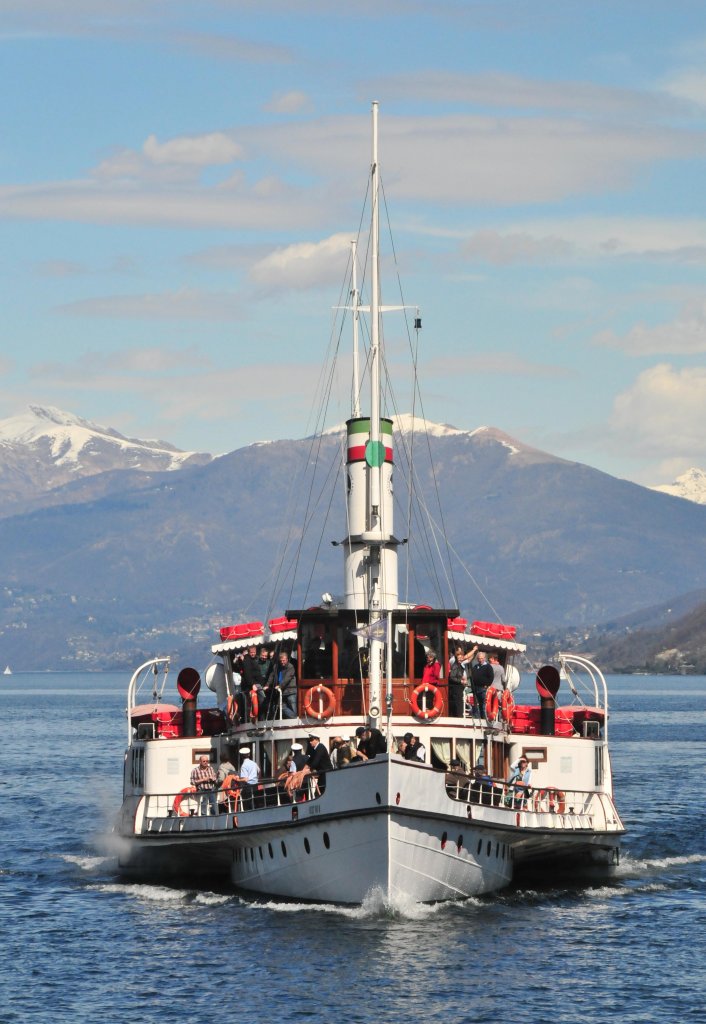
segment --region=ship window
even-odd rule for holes
[[[482,846],[482,840],[479,840],[478,843],[477,850],[477,854],[480,855],[481,854]]]
[[[332,643],[328,624],[324,622],[308,622],[303,624],[301,634],[303,658],[301,678],[310,679],[330,679],[332,674]]]
[[[329,849],[330,847],[330,840],[329,836],[327,832],[323,832],[323,841],[326,848]]]
[[[487,843],[487,856],[490,857],[492,848],[492,844],[489,840]]]
[[[263,851],[261,846],[257,849],[259,849],[259,855],[261,860],[264,860],[264,856]]]
[[[304,847],[307,854],[310,854],[311,850],[310,845],[308,838],[304,838]]]
[[[274,859],[274,855],[272,845],[271,843],[268,843],[268,849],[269,855],[271,859]]]
[[[451,738],[433,738],[431,745],[431,765],[438,770],[444,770],[447,768],[452,756],[452,742]]]
[[[285,841],[281,841],[281,845],[282,853],[285,858],[287,857],[287,853],[286,846],[284,842]]]
[[[468,771],[474,763],[473,754],[473,745],[471,740],[466,738],[456,738],[456,755],[462,763],[463,770]]]

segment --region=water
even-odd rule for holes
[[[380,1022],[505,1022],[509,1024],[706,1021],[704,805],[706,678],[614,677],[609,681],[613,712],[610,723],[617,803],[629,831],[616,877],[577,885],[554,879],[454,905],[385,907],[373,893],[365,906],[353,909],[255,901],[227,892],[130,884],[119,880],[103,837],[120,802],[126,678],[118,675],[15,675],[0,682],[0,720],[3,724],[0,782],[0,904],[4,955],[0,959],[0,1022],[116,1022],[289,1021]]]

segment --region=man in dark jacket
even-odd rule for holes
[[[278,660],[278,665],[275,672],[276,682],[282,693],[282,718],[293,718],[297,717],[296,703],[297,689],[296,673],[294,667],[290,661],[287,652],[281,650]]]
[[[318,785],[321,793],[325,792],[326,781],[325,772],[334,770],[329,753],[325,745],[321,743],[319,737],[312,734],[309,738],[308,754],[310,770],[318,776]]]
[[[492,667],[488,662],[486,652],[479,651],[471,669],[471,682],[474,699],[476,717],[483,720],[486,716],[485,709],[485,700],[488,687],[493,685],[494,675]]]
[[[356,731],[356,735],[358,742],[355,759],[366,760],[374,759],[377,755],[387,753],[387,743],[382,733],[377,729],[366,725],[359,727]]]

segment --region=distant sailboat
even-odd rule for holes
[[[12,671],[9,665],[7,665],[4,670],[3,674],[6,675],[11,675]]]

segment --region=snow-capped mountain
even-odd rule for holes
[[[16,503],[21,503],[60,486],[110,471],[127,470],[142,472],[174,471],[189,465],[208,463],[211,455],[180,451],[166,442],[128,438],[115,430],[53,407],[31,406],[23,413],[0,421],[0,491],[5,513]]]
[[[694,466],[674,480],[672,484],[664,485],[656,485],[651,489],[675,496],[700,504],[706,504],[706,472]]]

